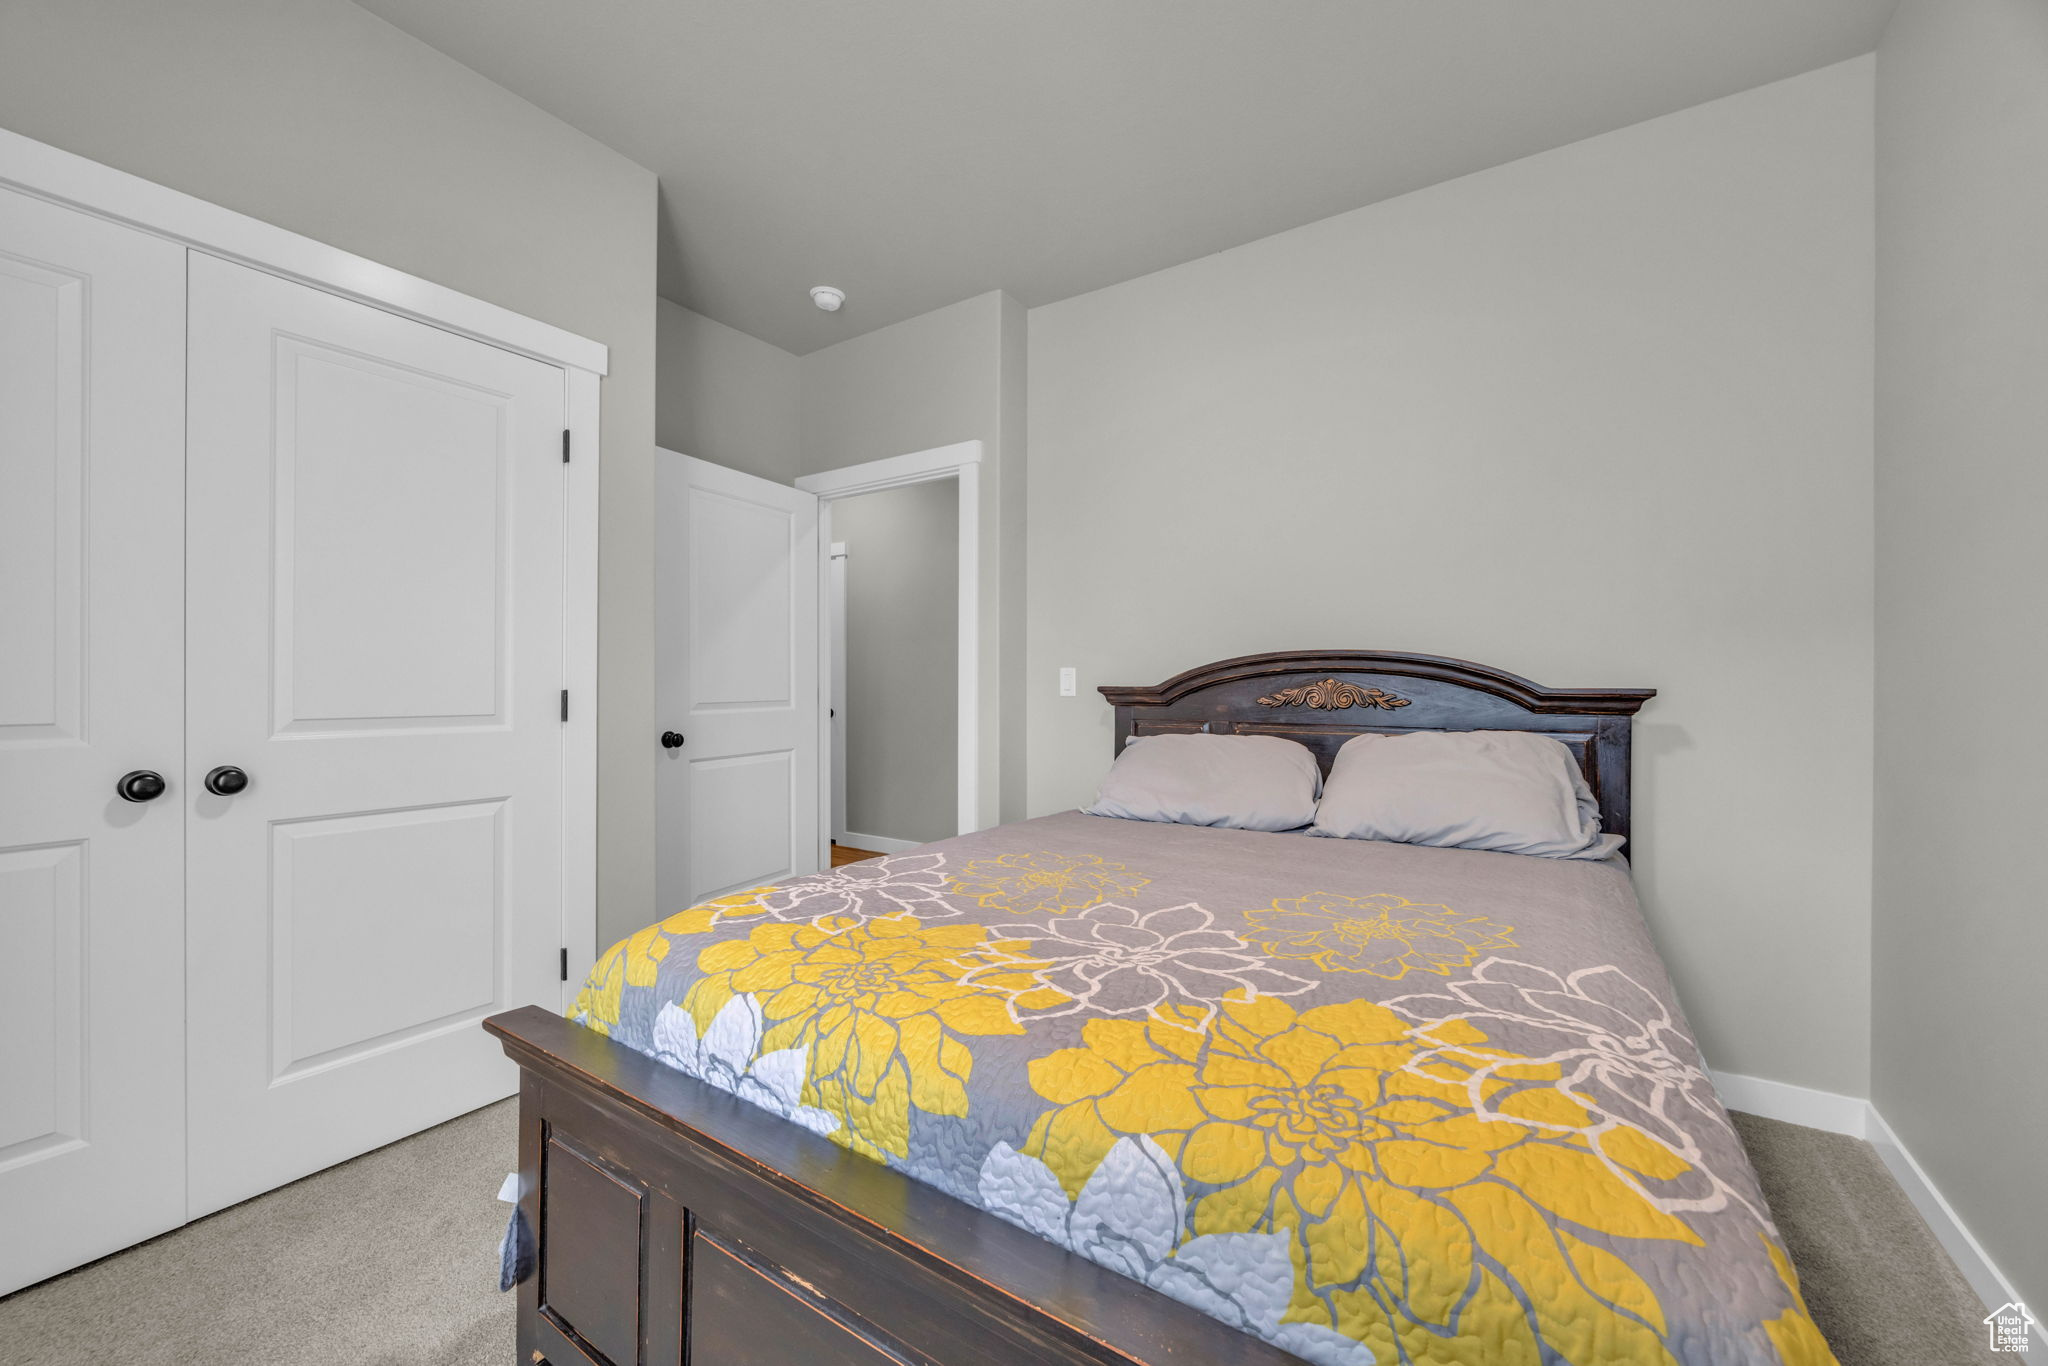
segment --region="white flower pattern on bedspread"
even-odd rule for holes
[[[1561,974],[1535,965],[1497,957],[1482,961],[1468,978],[1448,983],[1435,991],[1390,998],[1387,1007],[1422,1024],[1462,1021],[1481,1029],[1494,1044],[1510,1044],[1529,1061],[1560,1066],[1561,1075],[1540,1085],[1594,1116],[1592,1125],[1553,1123],[1546,1127],[1580,1129],[1609,1168],[1667,1212],[1721,1210],[1733,1201],[1773,1230],[1767,1210],[1718,1172],[1696,1135],[1703,1124],[1735,1140],[1696,1045],[1655,995],[1612,964]],[[1638,1130],[1657,1139],[1692,1167],[1680,1189],[1656,1188],[1614,1157],[1599,1136],[1620,1127]],[[1469,1088],[1475,1115],[1494,1116],[1500,1098],[1527,1095],[1529,1083],[1485,1097],[1506,1062],[1482,1049],[1440,1045],[1416,1061],[1418,1068],[1444,1057],[1470,1069]],[[1539,1124],[1524,1113],[1516,1122]]]
[[[945,855],[916,853],[857,862],[763,891],[758,904],[774,919],[808,922],[822,916],[851,916],[862,920],[912,911],[924,920],[957,917],[961,912],[946,899]]]
[[[652,1026],[652,1054],[657,1060],[822,1135],[830,1136],[840,1128],[841,1120],[831,1112],[801,1102],[808,1060],[803,1047],[761,1052],[764,1023],[761,1007],[754,995],[737,995],[723,1006],[700,1037],[692,1015],[672,1004],[662,1006]]]
[[[1173,1159],[1148,1137],[1119,1139],[1071,1202],[1056,1175],[1047,1165],[1002,1143],[990,1151],[981,1168],[978,1191],[982,1206],[1015,1224],[1321,1366],[1373,1366],[1376,1357],[1368,1347],[1323,1325],[1280,1322],[1289,1306],[1296,1277],[1288,1237],[1285,1233],[1218,1233],[1186,1239],[1187,1193]]]
[[[1293,995],[1311,990],[1318,984],[1274,968],[1238,935],[1216,927],[1211,912],[1192,902],[1146,912],[1112,902],[1038,924],[991,925],[990,936],[1030,942],[1030,955],[1045,962],[1039,977],[1072,999],[1043,1013],[1047,1016],[1073,1014],[1144,1016],[1167,1004],[1196,1005],[1210,1013],[1230,996]]]

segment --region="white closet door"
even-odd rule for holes
[[[182,733],[184,249],[154,237],[12,192],[0,191],[0,1003],[0,1294],[177,1225],[185,1216]],[[155,799],[131,803],[115,793],[129,770],[151,770],[168,784]]]
[[[194,1217],[512,1093],[516,1073],[476,1022],[527,1002],[559,1007],[562,918],[562,677],[565,375],[558,368],[196,252],[190,277],[188,739],[185,785],[194,795],[189,843],[190,1199]],[[229,796],[201,790],[212,769],[241,768],[248,786]]]
[[[657,694],[663,726],[683,743],[664,750],[658,769],[658,895],[664,916],[716,895],[818,870],[821,861],[817,499],[811,494],[675,453],[657,452]]]

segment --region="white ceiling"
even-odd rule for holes
[[[1050,302],[1434,183],[1870,51],[1895,0],[358,0],[369,9],[660,174],[662,295],[798,354],[994,288],[1032,305]],[[843,312],[820,314],[806,293],[817,282],[847,290]]]

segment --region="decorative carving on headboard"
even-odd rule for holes
[[[1258,704],[1268,707],[1301,706],[1322,710],[1339,710],[1353,707],[1391,709],[1410,706],[1410,699],[1386,692],[1376,687],[1364,687],[1331,677],[1318,682],[1280,690],[1271,695],[1258,697]]]

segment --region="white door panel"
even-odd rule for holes
[[[0,1000],[7,1004],[0,1044],[0,1239],[0,1294],[160,1232],[184,1220],[183,734],[184,249],[143,233],[8,191],[0,191]],[[116,781],[137,768],[162,774],[169,791],[145,803],[117,798]]]
[[[502,724],[505,516],[508,511],[504,396],[293,337],[277,344],[276,558],[275,695],[280,728],[285,734],[361,728],[438,728],[453,722]]]
[[[189,963],[192,1038],[190,1199],[195,1216],[509,1094],[516,1075],[477,1020],[523,1003],[558,1004],[562,893],[563,373],[554,367],[196,252],[191,258],[189,743],[185,785],[191,797]],[[201,787],[219,764],[247,770],[247,790],[223,797]]]
[[[270,979],[278,995],[273,1014],[272,1075],[283,1080],[332,1063],[353,1052],[489,1009],[500,992],[496,930],[503,917],[503,800],[411,810],[278,822],[270,828],[274,895]]]
[[[657,503],[664,532],[657,541],[657,685],[663,726],[684,736],[681,747],[664,750],[658,773],[658,893],[664,915],[719,894],[818,869],[819,699],[817,502],[810,494],[675,453],[659,452]]]

